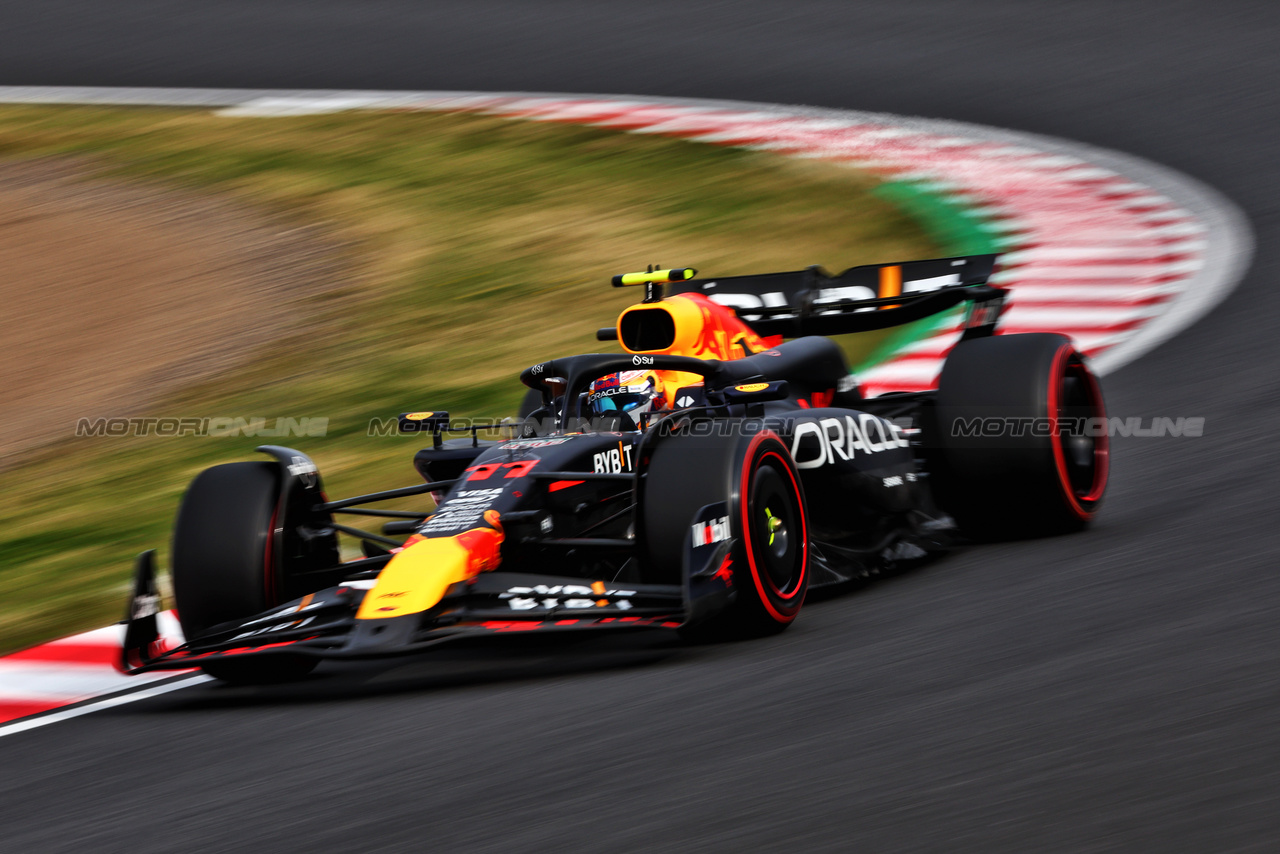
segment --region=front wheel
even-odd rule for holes
[[[734,546],[723,569],[730,573],[733,597],[724,610],[702,622],[682,627],[681,634],[690,640],[715,640],[768,635],[785,629],[798,615],[807,591],[809,550],[807,516],[798,472],[785,445],[771,430],[731,431],[731,435],[676,435],[658,439],[647,461],[640,509],[648,569],[655,580],[679,583],[695,521],[706,507],[722,506]]]
[[[785,628],[799,613],[807,588],[807,522],[797,475],[789,455],[777,440],[771,440],[743,472],[743,491],[746,500],[740,499],[742,520],[740,534],[752,589],[746,596],[739,592],[740,604],[749,621],[767,630]]]
[[[244,462],[215,466],[199,474],[185,493],[177,518],[172,545],[172,577],[177,616],[187,641],[198,640],[219,624],[249,618],[283,601],[285,577],[277,563],[274,539],[282,525],[276,516],[281,491],[279,467],[267,462]],[[232,683],[262,683],[302,677],[316,666],[316,659],[283,653],[240,659],[229,658],[210,662],[201,668],[213,677]]]

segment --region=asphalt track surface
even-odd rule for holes
[[[1259,240],[1253,269],[1231,299],[1191,329],[1106,380],[1115,415],[1206,417],[1204,438],[1118,440],[1112,486],[1100,523],[1087,535],[970,549],[907,575],[808,606],[794,628],[772,641],[685,649],[655,637],[456,651],[371,667],[333,667],[302,686],[258,690],[200,686],[0,740],[0,821],[6,850],[510,850],[833,849],[977,851],[1272,851],[1280,841],[1280,643],[1275,428],[1280,402],[1277,281],[1279,8],[1270,3],[1130,2],[701,3],[473,2],[466,6],[401,2],[40,2],[0,11],[0,84],[592,91],[815,104],[959,119],[1067,137],[1144,156],[1206,181],[1244,208]]]

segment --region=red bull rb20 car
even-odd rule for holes
[[[361,658],[409,653],[461,638],[501,634],[665,628],[702,640],[760,635],[783,630],[798,617],[809,589],[852,581],[944,549],[958,540],[1023,537],[1079,530],[1094,517],[1107,484],[1108,439],[1088,427],[1106,416],[1099,384],[1067,337],[1050,334],[995,335],[1006,292],[988,283],[996,256],[975,256],[853,268],[835,277],[819,269],[707,280],[684,268],[615,277],[615,286],[643,285],[646,296],[596,336],[619,343],[623,352],[562,357],[532,365],[519,376],[529,391],[521,418],[504,438],[456,437],[447,412],[401,414],[398,428],[427,440],[412,460],[421,480],[405,488],[335,500],[326,497],[316,465],[299,450],[264,445],[269,460],[218,465],[197,476],[182,501],[173,536],[172,581],[185,644],[168,650],[158,641],[154,553],[139,556],[122,660],[126,672],[198,667],[228,682],[268,681],[300,676],[326,658]],[[957,307],[967,306],[963,337],[947,358],[935,390],[864,397],[831,335],[881,329]],[[431,513],[369,506],[428,492],[437,504]],[[338,535],[359,538],[364,558],[340,561]],[[353,517],[387,519],[379,534],[336,521]]]

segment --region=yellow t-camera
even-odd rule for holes
[[[612,278],[612,286],[619,287],[658,284],[686,281],[695,277],[698,270],[691,268],[676,268],[672,269],[632,273],[617,275]]]

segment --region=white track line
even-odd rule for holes
[[[0,737],[23,732],[109,708],[113,708],[206,682],[213,681],[212,677],[201,674],[188,674],[151,687],[127,693],[111,695],[82,705],[50,712],[32,717],[19,719],[7,724],[0,724]]]

